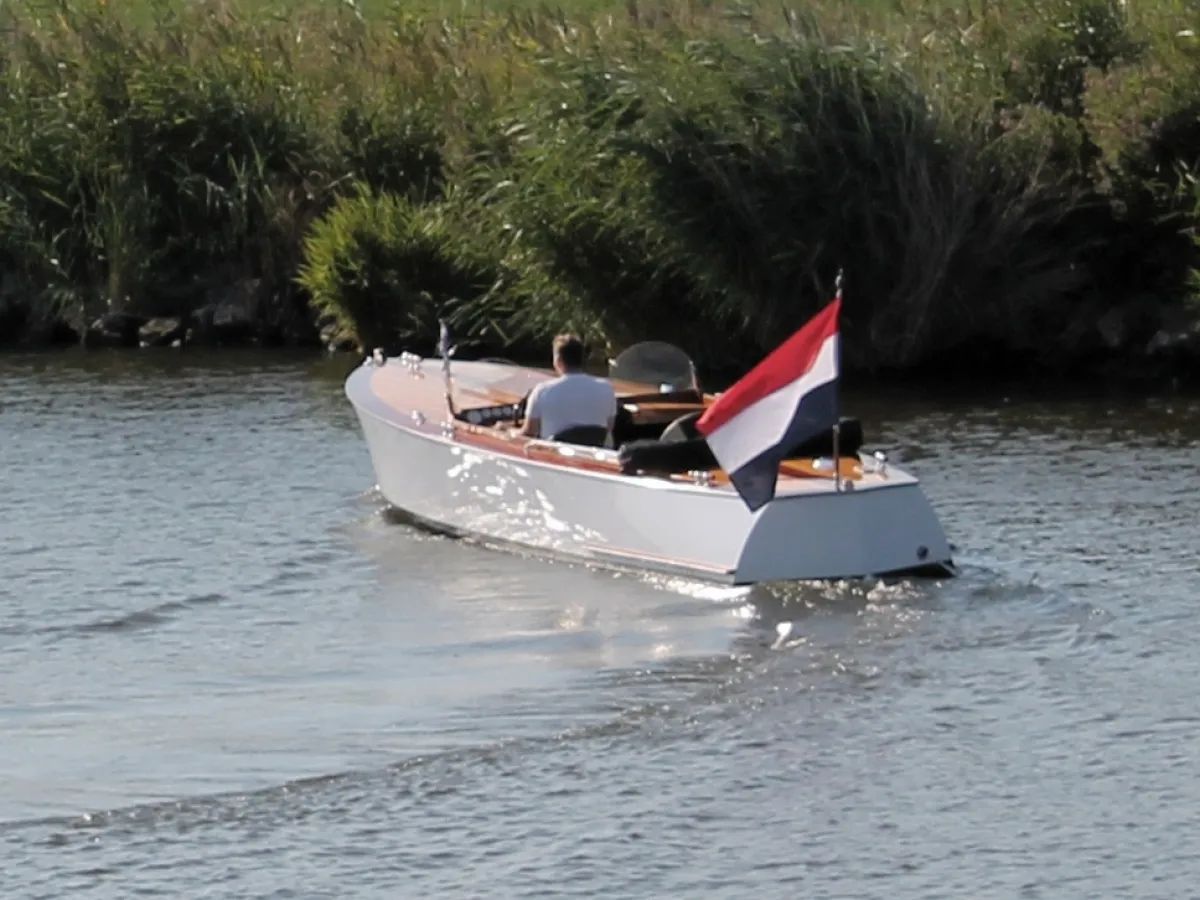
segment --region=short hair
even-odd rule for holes
[[[579,367],[583,365],[585,354],[583,342],[577,335],[570,333],[556,335],[553,342],[553,351],[555,356],[568,366]]]

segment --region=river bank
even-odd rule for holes
[[[55,18],[9,8],[0,90],[0,346],[320,346],[343,352],[431,346],[441,317],[469,350],[539,359],[552,333],[575,328],[603,356],[650,337],[683,345],[703,370],[729,375],[749,367],[830,299],[837,271],[845,271],[844,364],[853,377],[923,379],[1019,377],[1169,383],[1200,378],[1200,329],[1195,301],[1197,194],[1189,167],[1200,155],[1200,70],[1187,17],[1171,4],[1071,0],[1015,6],[825,0],[802,14],[766,6],[677,3],[443,15],[292,3],[285,18],[266,3],[239,11],[213,1],[149,8],[67,3]]]
[[[1038,361],[1023,361],[980,354],[979,358],[889,370],[843,369],[842,382],[849,391],[929,389],[948,399],[970,397],[979,400],[1000,396],[1044,396],[1047,390],[1062,398],[1134,393],[1193,392],[1200,389],[1200,331],[1194,328],[1175,332],[1162,331],[1144,346],[1125,343],[1051,369]],[[55,335],[40,341],[21,341],[0,346],[0,359],[32,353],[43,355],[112,353],[132,357],[146,353],[209,357],[213,352],[243,359],[248,353],[263,362],[299,353],[303,358],[344,360],[346,374],[360,362],[362,352],[353,339],[332,327],[336,341],[327,345],[316,326],[298,339],[285,337],[275,328],[261,328],[230,305],[202,308],[193,319],[144,317],[131,314],[104,315],[81,335],[66,323],[57,323]],[[468,341],[455,358],[464,359],[503,356],[519,365],[548,366],[549,346],[526,341],[514,346]],[[724,390],[749,368],[741,361],[698,363],[698,375],[708,390]],[[396,345],[395,350],[415,347],[425,356],[437,351],[426,341]],[[593,353],[590,368],[599,374],[606,370],[602,353]],[[1122,336],[1115,331],[1108,333],[1114,341]]]

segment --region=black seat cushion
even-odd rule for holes
[[[672,440],[637,440],[629,442],[620,448],[618,457],[623,473],[670,474],[698,470],[709,470],[720,468],[706,440],[701,436],[689,437],[676,434]],[[863,433],[861,422],[854,418],[840,419],[838,454],[843,458],[856,456],[863,445]],[[832,428],[800,443],[787,456],[791,458],[806,458],[827,457],[832,455]],[[680,431],[687,429],[687,425],[681,424]],[[694,434],[694,420],[690,425]]]
[[[584,425],[576,425],[563,429],[552,436],[553,441],[595,447],[603,447],[608,437],[608,430],[604,426]]]
[[[667,474],[685,472],[693,470],[711,470],[719,467],[706,440],[700,438],[668,442],[651,439],[638,440],[625,444],[617,454],[623,474],[642,472],[648,474]]]

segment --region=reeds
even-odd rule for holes
[[[1196,194],[1188,174],[1200,163],[1200,62],[1191,28],[1200,16],[1185,0],[1016,0],[1012,3],[825,0],[802,14],[786,8],[696,1],[599,3],[573,9],[517,5],[502,11],[375,4],[172,2],[62,2],[19,6],[0,23],[0,268],[6,273],[0,312],[24,302],[27,322],[65,316],[81,322],[108,308],[180,315],[233,283],[255,284],[260,316],[295,335],[310,333],[317,313],[336,319],[366,345],[432,341],[438,316],[450,317],[459,336],[505,345],[575,327],[611,350],[648,337],[677,341],[704,363],[740,366],[770,348],[831,297],[836,272],[846,270],[846,360],[853,368],[883,370],[1024,360],[1060,367],[1097,349],[1096,321],[1141,293],[1168,309],[1192,296]]]

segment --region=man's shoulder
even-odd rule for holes
[[[608,390],[613,390],[612,382],[607,378],[589,374],[583,374],[580,380],[597,388],[602,388]]]
[[[588,374],[582,374],[570,380],[576,390],[599,394],[602,393],[615,395],[615,390],[608,379]]]
[[[534,385],[531,391],[531,396],[535,394],[543,394],[553,390],[563,383],[564,379],[560,376],[541,381]]]
[[[607,379],[583,373],[573,373],[541,382],[536,385],[533,390],[538,393],[546,393],[550,392],[567,394],[574,393],[603,393],[614,396],[616,392],[611,382]]]

